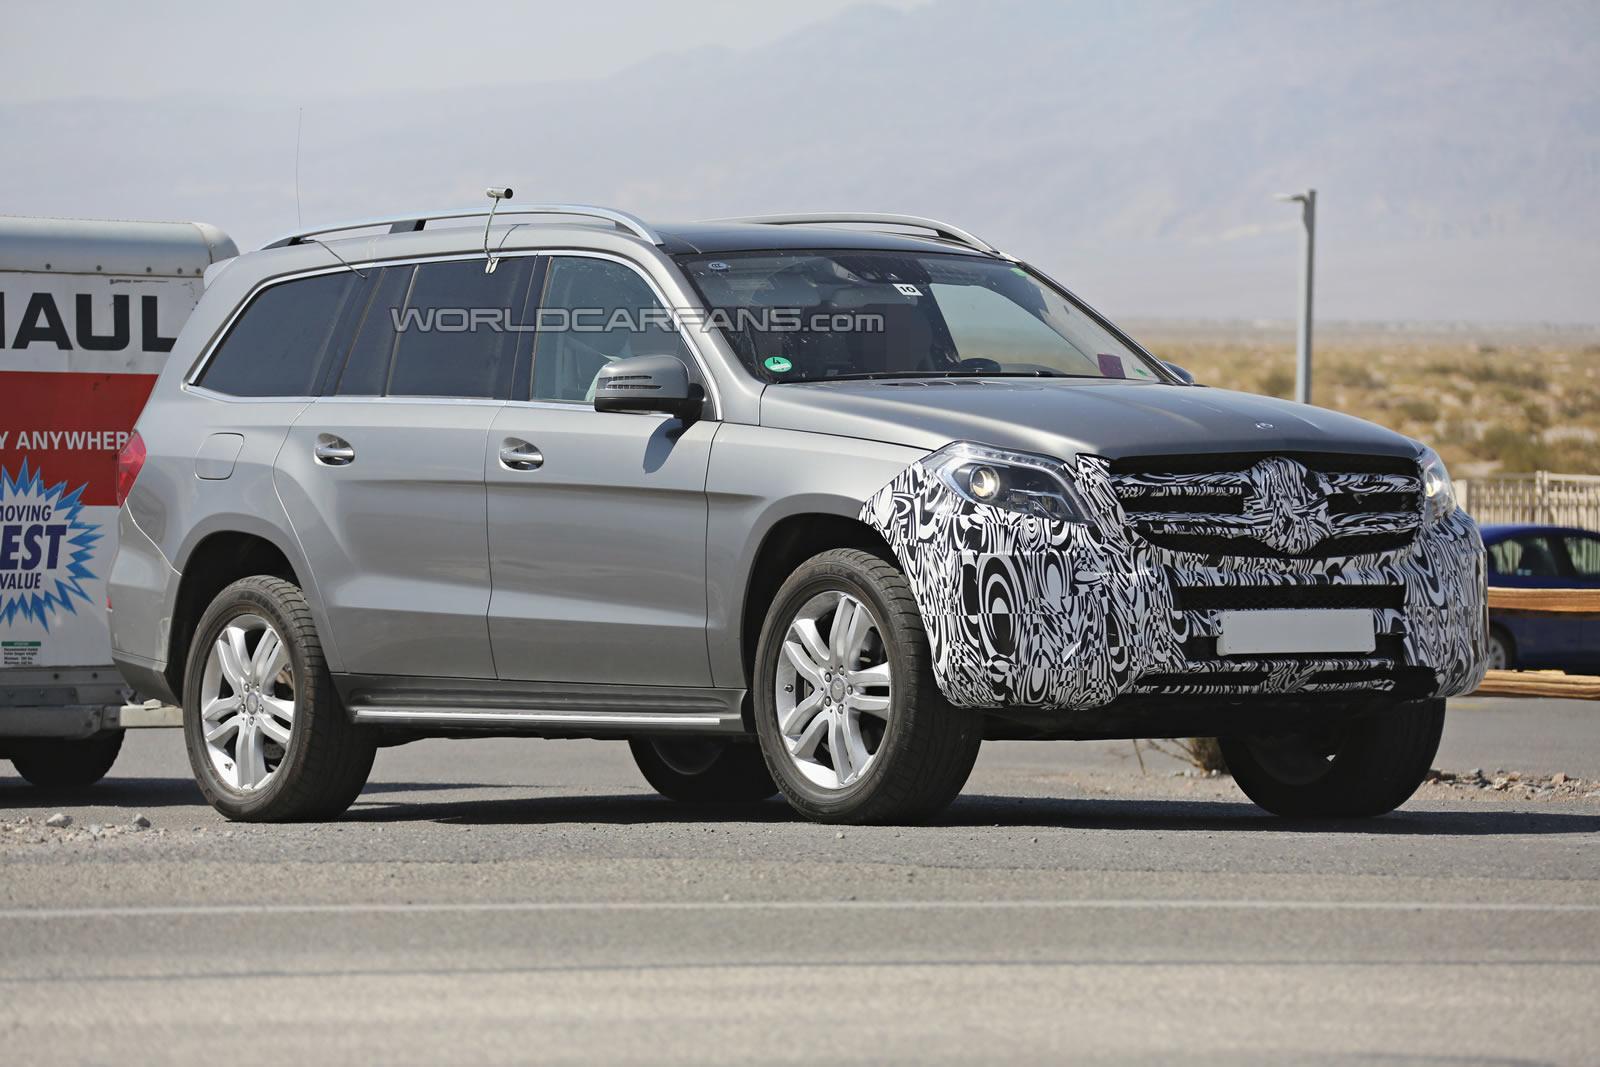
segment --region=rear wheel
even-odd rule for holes
[[[185,673],[184,730],[187,750],[197,783],[211,805],[231,819],[246,821],[288,821],[333,818],[348,808],[365,784],[376,751],[372,734],[349,720],[333,686],[307,602],[298,587],[277,577],[257,576],[235,582],[218,595],[197,626]]]
[[[979,716],[950,706],[934,683],[927,637],[906,578],[893,564],[862,550],[841,549],[822,553],[803,564],[779,589],[765,622],[756,654],[754,704],[757,731],[768,767],[786,798],[798,812],[816,821],[852,823],[893,822],[921,818],[942,809],[961,791],[976,759],[982,735]]]
[[[1353,721],[1319,730],[1298,733],[1219,738],[1226,762],[1238,785],[1254,802],[1276,815],[1300,818],[1348,818],[1377,816],[1391,811],[1409,799],[1425,779],[1437,752],[1445,716],[1445,700],[1435,699],[1382,709]]]
[[[31,784],[44,788],[72,788],[89,786],[99,781],[108,773],[117,757],[123,742],[124,731],[118,730],[82,740],[43,739],[24,742],[15,747],[11,759],[18,773]]]
[[[757,745],[712,738],[636,738],[629,741],[630,749],[642,775],[659,794],[674,800],[691,803],[736,803],[762,801],[779,792]]]

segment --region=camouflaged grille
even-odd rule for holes
[[[1209,554],[1288,558],[1319,558],[1357,547],[1369,551],[1388,551],[1408,545],[1421,523],[1421,479],[1416,462],[1383,457],[1340,457],[1316,454],[1212,457],[1216,465],[1206,469],[1206,456],[1156,457],[1116,461],[1110,468],[1113,489],[1127,519],[1139,533],[1157,545],[1170,538],[1181,542],[1164,546]]]

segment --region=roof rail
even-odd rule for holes
[[[776,225],[876,224],[918,228],[932,231],[938,238],[957,243],[984,253],[1008,259],[1012,258],[968,231],[936,220],[914,216],[893,214],[829,212],[824,213],[780,214],[721,219],[713,221]]]
[[[489,216],[489,209],[473,209],[422,213],[370,219],[299,231],[284,236],[267,244],[264,248],[286,247],[304,243],[315,237],[383,226],[389,227],[390,234],[422,231],[429,222]],[[512,215],[553,215],[583,217],[609,221],[620,229],[654,245],[662,245],[663,239],[649,224],[629,213],[599,206],[564,204],[535,204],[499,210],[496,218]]]

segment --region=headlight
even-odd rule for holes
[[[956,442],[938,451],[928,461],[928,465],[949,488],[968,501],[1053,521],[1085,522],[1085,511],[1063,476],[1064,468],[1060,462],[1044,456],[1013,452],[967,442]]]
[[[1431,523],[1444,519],[1456,509],[1457,503],[1451,478],[1441,458],[1431,449],[1427,447],[1419,458],[1423,490],[1423,504],[1425,520]]]

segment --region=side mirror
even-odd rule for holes
[[[1162,366],[1169,372],[1182,381],[1185,385],[1196,385],[1196,380],[1194,375],[1181,366],[1166,360],[1160,360]]]
[[[704,404],[703,392],[699,386],[690,382],[688,369],[680,359],[671,355],[649,355],[616,360],[601,369],[597,377],[593,403],[595,411],[665,413],[678,417],[687,423],[699,418]]]

